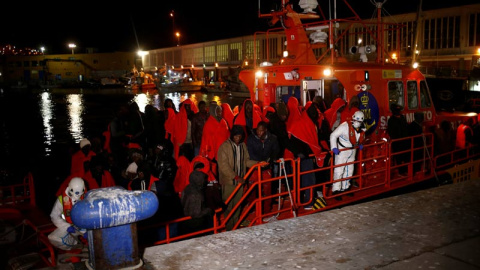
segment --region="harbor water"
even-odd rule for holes
[[[225,93],[204,93],[200,92],[162,93],[155,90],[151,92],[133,92],[125,88],[115,89],[55,89],[20,90],[16,89],[0,89],[0,185],[7,185],[22,178],[26,173],[31,172],[35,180],[35,187],[38,206],[49,213],[55,199],[54,194],[65,178],[69,175],[71,154],[78,148],[78,141],[85,137],[90,139],[101,136],[114,116],[114,112],[118,106],[134,101],[138,103],[140,110],[144,111],[145,105],[150,104],[163,111],[163,101],[168,98],[172,99],[177,109],[181,102],[187,98],[192,99],[196,104],[202,100],[206,102],[215,101],[219,104],[228,103],[233,107],[242,103],[245,97],[233,97]]]

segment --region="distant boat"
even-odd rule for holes
[[[10,86],[11,89],[27,89],[29,87],[27,83],[20,81],[17,82],[17,83]]]
[[[158,89],[163,92],[186,92],[193,91],[191,92],[198,91],[202,91],[202,88],[204,88],[204,83],[201,81],[174,81],[176,82],[168,83],[159,83],[158,85]]]
[[[135,83],[128,86],[127,87],[131,89],[133,91],[141,91],[152,90],[157,89],[157,87],[155,83],[143,83],[141,84]]]

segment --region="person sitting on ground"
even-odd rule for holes
[[[136,173],[136,176],[132,178],[132,179],[128,184],[128,190],[148,190],[156,193],[157,191],[155,182],[159,180],[157,178],[151,174],[151,170],[150,166],[147,162],[143,161],[141,161],[138,165]]]
[[[104,165],[105,161],[104,161],[103,157],[97,155],[97,156],[92,157],[91,161],[90,162],[90,167],[89,171],[86,172],[84,176],[85,181],[90,182],[94,182],[97,184],[97,188],[99,187],[103,188],[104,187],[111,187],[116,185],[115,181],[113,177],[110,173],[109,171],[104,169]],[[95,187],[90,187],[91,190]]]

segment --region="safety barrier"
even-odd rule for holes
[[[335,156],[327,152],[323,153],[332,157],[324,166],[306,170],[302,167],[302,159],[287,159],[277,161],[276,165],[286,167],[285,173],[279,174],[278,170],[269,178],[261,179],[261,164],[254,166],[246,173],[245,180],[255,173],[260,180],[242,185],[238,185],[226,202],[228,204],[241,189],[243,193],[239,202],[227,216],[218,208],[214,218],[214,227],[183,235],[170,236],[168,232],[171,225],[190,219],[190,216],[159,224],[165,227],[167,234],[166,239],[153,243],[155,245],[168,243],[206,234],[223,232],[227,222],[231,220],[233,213],[240,209],[241,213],[232,230],[245,226],[245,220],[249,221],[248,227],[264,223],[264,218],[284,219],[306,215],[334,208],[403,187],[437,177],[437,172],[449,169],[457,171],[456,178],[467,177],[472,178],[479,177],[479,162],[450,168],[456,163],[478,157],[480,152],[472,148],[458,150],[442,155],[434,156],[434,141],[433,134],[429,133],[411,137],[395,140],[366,143],[361,151],[357,149],[357,159],[350,163],[336,165],[334,161]],[[339,194],[331,194],[331,187],[333,183],[346,180],[355,181],[356,185],[349,190]],[[352,176],[344,178],[334,179],[335,169],[347,165],[354,165],[355,171]],[[262,188],[263,184],[268,182],[273,185],[277,183],[280,190],[267,196],[263,195]],[[316,207],[312,210],[303,208],[311,204],[318,194],[322,196],[322,207]],[[314,185],[302,186],[302,177],[314,173],[315,181]],[[265,200],[275,200],[271,212],[265,213],[261,206]],[[404,140],[406,146],[397,152],[392,152],[391,143]],[[402,154],[408,157],[406,163],[400,164],[396,163],[396,156]],[[254,200],[247,204],[248,196],[255,196]],[[405,175],[398,172],[403,166],[406,170]],[[310,195],[308,201],[303,199],[306,192]],[[439,164],[439,159],[448,158],[446,162]],[[315,159],[312,155],[307,159],[313,163]],[[469,165],[469,168],[460,167]],[[286,187],[287,182],[291,184]]]
[[[6,186],[0,186],[0,207],[5,206],[18,206],[27,204],[31,206],[36,206],[35,195],[35,191],[33,177],[31,173],[27,173],[24,177],[22,183],[14,184]]]

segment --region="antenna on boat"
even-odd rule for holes
[[[132,26],[134,33],[136,39],[137,45],[138,50],[140,50],[140,48],[138,38],[136,31],[136,30],[133,19],[131,14],[130,13],[130,17],[132,25]]]
[[[417,58],[417,52],[418,48],[417,47],[419,36],[419,28],[421,16],[420,17],[422,10],[422,0],[420,0],[419,3],[417,12],[416,16],[415,25],[415,33],[414,42],[412,50],[412,64],[413,64],[417,61],[416,56]]]

